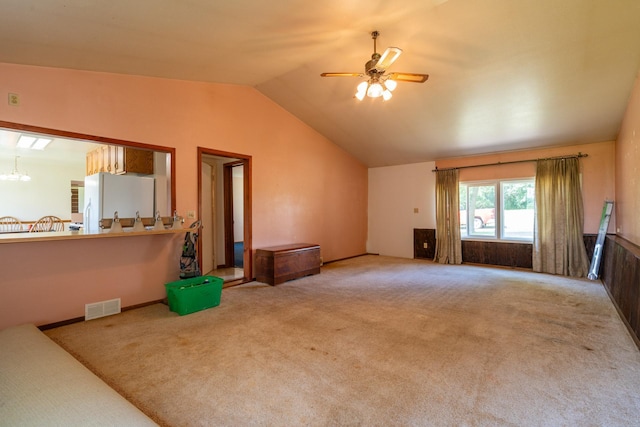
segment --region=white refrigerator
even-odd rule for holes
[[[102,172],[85,177],[83,226],[86,232],[99,232],[99,221],[103,218],[112,219],[117,210],[119,218],[135,218],[137,212],[143,217],[154,217],[155,206],[154,202],[155,186],[154,178],[131,175],[117,175]]]

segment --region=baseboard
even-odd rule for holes
[[[43,331],[51,329],[85,321],[84,315],[83,316],[52,323],[39,326],[38,327],[39,330]],[[159,303],[163,303],[164,300],[156,300],[124,307],[120,310],[123,312],[152,305]]]
[[[324,262],[323,261],[323,265],[325,265],[333,263],[347,260],[360,257],[369,255],[373,255],[377,256],[380,254],[374,253],[365,253],[357,255],[356,255],[338,259],[333,260]]]
[[[84,321],[84,315],[83,317],[79,317],[65,320],[44,325],[38,326],[39,327],[37,328],[43,331],[72,324],[77,323]]]

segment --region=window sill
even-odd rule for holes
[[[520,239],[497,239],[482,237],[462,237],[461,240],[464,241],[480,242],[499,243],[505,243],[526,244],[532,244],[533,242],[532,240]]]

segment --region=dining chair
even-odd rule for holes
[[[22,225],[21,221],[14,217],[10,216],[0,217],[0,232],[13,232],[22,230]]]
[[[30,232],[37,232],[60,231],[64,231],[64,224],[62,220],[58,217],[48,215],[50,216],[45,216],[37,220],[33,225],[30,230]]]

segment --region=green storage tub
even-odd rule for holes
[[[170,310],[180,315],[184,315],[220,305],[221,296],[224,280],[221,278],[213,276],[201,276],[182,280],[165,284],[169,306]]]

